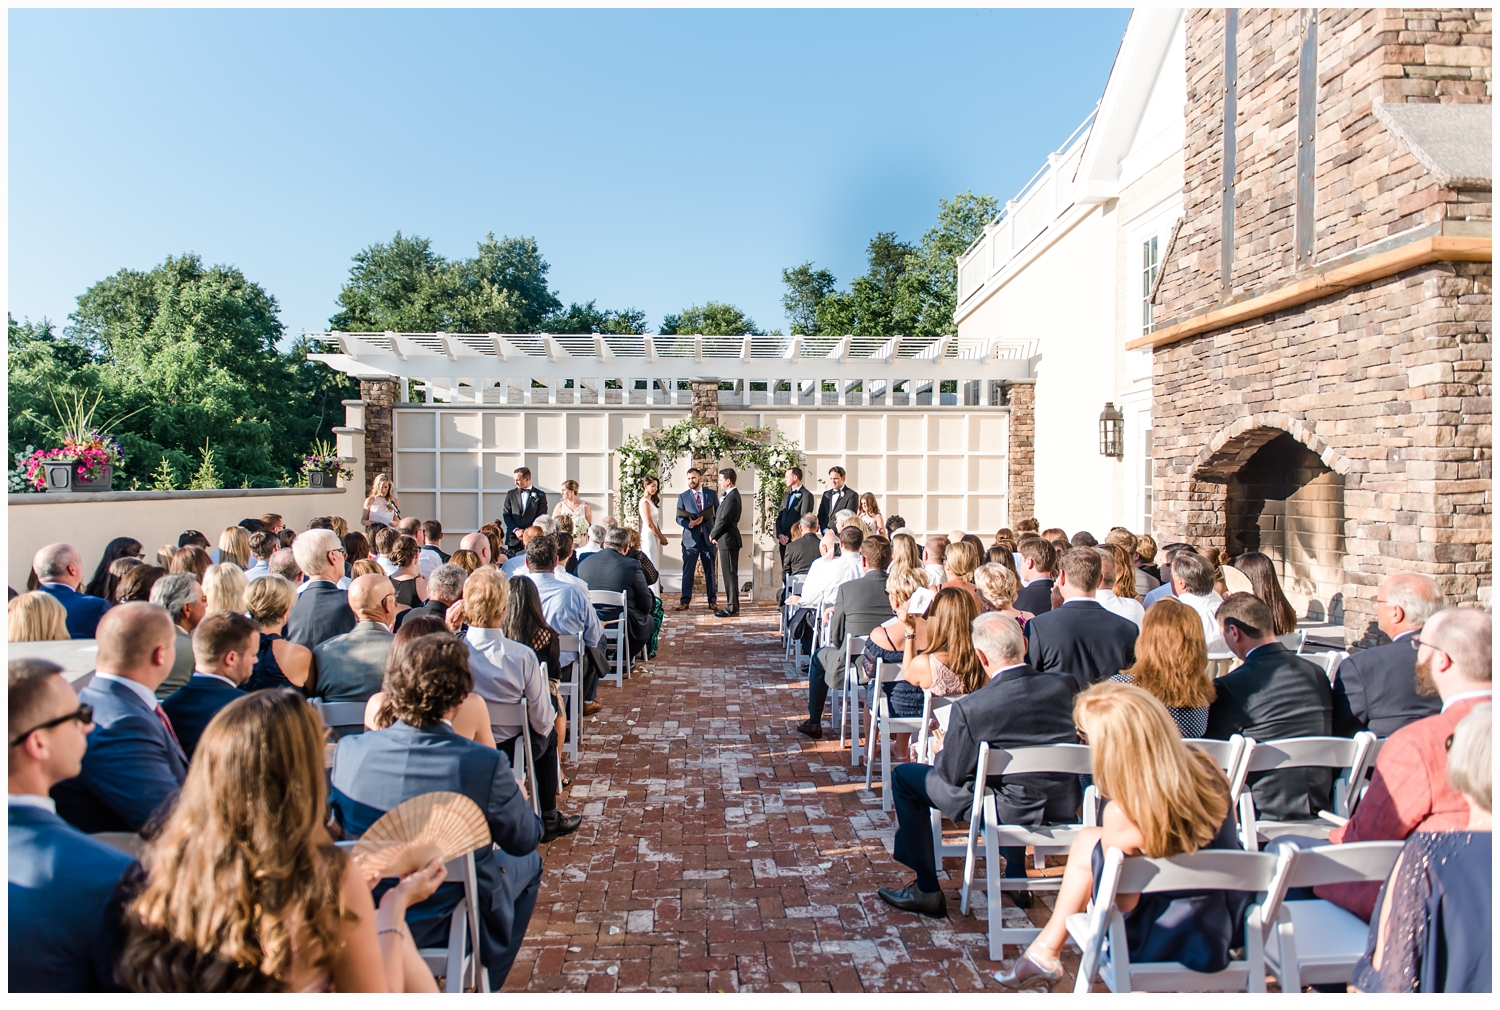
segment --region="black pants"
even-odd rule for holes
[[[579,661],[583,671],[582,700],[590,703],[596,699],[598,682],[603,675],[608,665],[607,657],[601,646],[585,647]],[[571,667],[564,669],[563,683],[571,680]],[[571,717],[577,713],[570,713]]]
[[[907,763],[896,766],[893,771],[893,801],[898,821],[893,853],[895,860],[916,871],[918,890],[931,893],[940,889],[931,831],[930,812],[933,807],[925,788],[926,778],[931,768],[924,764]],[[1005,861],[1004,876],[1010,878],[1026,877],[1026,851],[1024,847],[1000,847],[1000,853]]]
[[[538,803],[544,815],[556,812],[556,800],[560,785],[558,766],[558,744],[555,726],[545,736],[532,731],[530,736],[537,783]],[[518,767],[516,746],[519,736],[498,744],[498,749],[507,754],[514,767]]]
[[[722,544],[718,549],[720,568],[724,578],[727,600],[725,610],[731,614],[739,614],[739,580],[738,573],[739,547],[732,548]]]
[[[688,536],[683,536],[682,541],[682,551],[683,565],[680,601],[684,606],[691,601],[694,576],[700,559],[703,566],[708,606],[715,607],[717,599],[717,588],[715,579],[714,562],[715,548],[711,545],[706,544],[700,547]]]

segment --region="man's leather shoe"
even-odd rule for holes
[[[799,732],[813,739],[821,739],[822,735],[821,724],[809,720],[801,723],[796,727]]]
[[[542,843],[548,843],[562,836],[572,833],[578,829],[581,823],[581,815],[564,816],[559,813],[555,813],[550,817],[543,815],[544,833],[541,839]]]
[[[914,881],[912,884],[902,889],[879,888],[877,894],[888,904],[900,910],[920,913],[932,917],[947,918],[947,900],[941,889],[935,892],[921,892]]]
[[[674,612],[679,612],[689,610],[689,604],[680,602],[672,608]]]
[[[594,701],[587,701],[583,703],[582,711],[585,716],[591,716],[599,713],[602,709],[602,702],[596,700]]]
[[[739,617],[739,611],[730,611],[726,609],[722,609],[714,612],[714,616],[720,618]]]
[[[1031,891],[1018,890],[1003,892],[1010,897],[1017,908],[1030,909],[1034,907],[1035,903],[1035,898]]]

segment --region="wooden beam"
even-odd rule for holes
[[[1162,347],[1203,333],[1227,328],[1244,321],[1283,310],[1366,283],[1437,261],[1491,261],[1493,240],[1489,237],[1432,236],[1306,278],[1273,291],[1214,309],[1129,341],[1125,345],[1127,350]]]

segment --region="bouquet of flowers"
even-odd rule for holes
[[[63,447],[44,450],[35,450],[25,463],[27,483],[37,491],[45,490],[47,485],[45,464],[49,461],[68,461],[74,463],[77,477],[84,480],[97,480],[103,476],[107,468],[117,468],[123,465],[122,449],[118,441],[102,436],[97,430],[89,430],[81,438],[71,435],[65,437]]]
[[[300,472],[304,475],[310,475],[315,472],[347,480],[353,478],[353,470],[342,462],[335,447],[323,440],[314,443],[311,453],[304,456]]]

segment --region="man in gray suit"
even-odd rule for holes
[[[194,670],[192,633],[207,614],[206,594],[197,579],[189,574],[181,573],[162,576],[152,588],[148,601],[166,609],[171,617],[175,628],[176,656],[173,667],[167,678],[155,692],[158,699],[165,699],[186,684]]]
[[[380,691],[393,638],[390,626],[396,615],[395,588],[387,576],[371,574],[358,577],[349,586],[348,599],[358,621],[352,631],[330,638],[313,649],[315,680],[314,695],[330,702],[364,702]]]
[[[864,539],[860,548],[862,577],[844,583],[838,589],[830,622],[829,642],[837,644],[818,650],[809,666],[809,719],[797,727],[799,731],[814,739],[821,739],[821,720],[829,690],[842,684],[843,672],[844,642],[846,635],[867,636],[878,626],[894,616],[886,586],[887,569],[892,557],[892,544],[886,537],[872,536]]]

